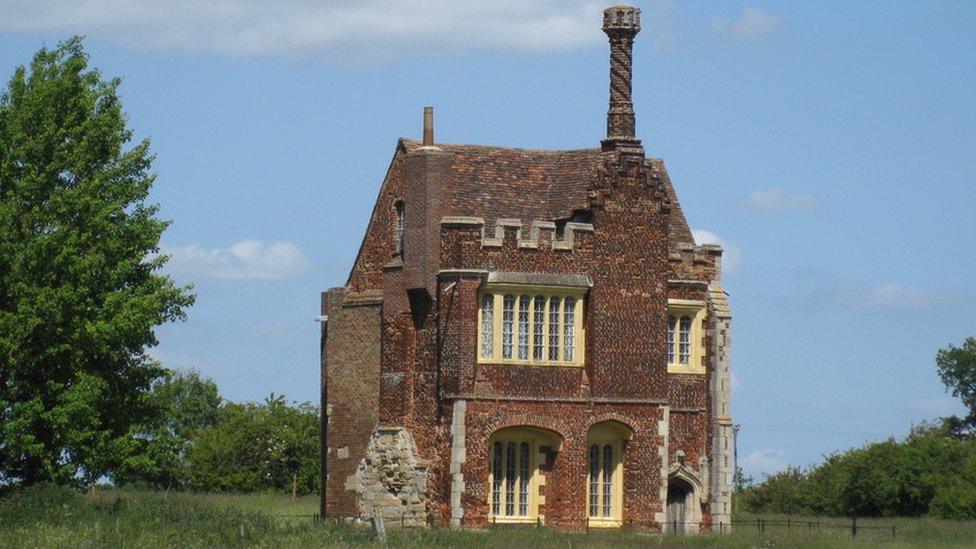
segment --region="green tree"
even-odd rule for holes
[[[30,484],[46,481],[91,483],[113,468],[130,451],[137,427],[155,412],[148,388],[166,371],[145,352],[157,343],[153,327],[182,318],[194,299],[187,288],[158,273],[167,258],[158,254],[159,239],[168,223],[156,217],[158,207],[146,202],[153,180],[148,139],[130,146],[131,136],[117,91],[120,79],[105,80],[90,66],[80,38],[74,37],[52,50],[41,49],[28,67],[17,67],[0,99],[0,482]]]
[[[969,337],[963,343],[962,347],[956,347],[950,344],[946,349],[939,350],[936,356],[936,361],[940,378],[943,383],[953,396],[960,398],[969,411],[965,417],[950,416],[944,419],[946,428],[955,436],[966,436],[971,437],[976,435],[976,338]]]
[[[201,491],[225,491],[242,492],[267,491],[290,492],[295,481],[300,494],[314,493],[318,489],[320,445],[320,425],[318,408],[308,403],[289,406],[283,397],[272,395],[262,404],[252,403],[226,403],[221,409],[217,425],[200,431],[189,452],[188,460],[190,465],[189,482],[191,489]]]
[[[790,466],[784,470],[772,475],[765,475],[763,482],[743,489],[741,500],[746,510],[757,512],[770,512],[792,514],[796,514],[806,509],[805,493],[806,477],[799,467]]]
[[[185,488],[188,480],[187,454],[195,439],[202,430],[217,425],[222,399],[215,383],[196,372],[172,372],[152,385],[150,400],[156,412],[138,432],[130,442],[132,449],[112,472],[112,479],[117,484],[144,484],[160,489]]]

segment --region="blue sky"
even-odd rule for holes
[[[976,56],[976,4],[969,2],[663,2],[642,2],[643,28],[635,47],[634,93],[639,133],[649,154],[664,158],[696,237],[724,244],[730,268],[724,279],[734,309],[734,419],[741,424],[739,462],[752,475],[817,462],[823,454],[906,432],[910,424],[960,410],[935,377],[935,350],[976,334],[976,292],[973,286],[976,189]],[[162,327],[157,355],[170,367],[196,369],[216,380],[226,398],[257,401],[272,392],[315,402],[318,392],[318,293],[345,280],[398,136],[419,137],[423,105],[434,105],[437,140],[544,148],[595,147],[603,135],[607,96],[607,48],[599,28],[602,3],[544,0],[477,2],[364,0],[329,2],[230,0],[209,3],[94,0],[89,2],[0,0],[0,71],[5,79],[38,48],[75,33],[85,34],[93,62],[106,75],[124,77],[121,93],[135,134],[152,139],[158,177],[153,197],[173,224],[163,239],[174,278],[195,283],[198,300],[186,323]]]

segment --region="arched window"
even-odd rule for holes
[[[603,468],[602,473],[602,479],[603,483],[602,490],[602,517],[607,518],[612,518],[612,503],[614,492],[613,487],[615,462],[614,457],[613,446],[609,444],[605,444],[603,448],[602,464]]]
[[[501,509],[502,477],[502,468],[503,464],[502,453],[502,443],[496,441],[493,446],[492,463],[492,514],[496,516],[500,514]]]
[[[546,452],[558,451],[561,444],[561,438],[553,432],[529,426],[517,426],[505,428],[495,432],[489,440],[488,453],[490,460],[488,484],[488,508],[490,512],[490,522],[535,523],[539,516],[539,505],[540,465],[545,463]]]
[[[515,442],[510,442],[506,445],[505,490],[506,494],[505,501],[505,516],[515,516],[515,486],[516,478],[515,474],[516,468],[516,463]]]
[[[405,221],[405,209],[403,201],[397,201],[395,205],[396,213],[395,240],[395,250],[397,254],[403,255],[404,251]]]
[[[617,527],[622,524],[623,492],[624,471],[622,461],[625,442],[632,436],[632,429],[618,422],[608,421],[593,425],[588,432],[588,449],[587,510],[588,524],[593,527]]]
[[[601,469],[600,466],[600,452],[599,445],[590,445],[589,454],[589,517],[595,517],[599,515],[599,505],[600,485],[599,481]]]

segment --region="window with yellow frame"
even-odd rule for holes
[[[705,313],[705,305],[703,301],[671,299],[668,304],[667,335],[667,361],[668,373],[705,374],[703,346],[703,324]]]
[[[561,439],[553,433],[540,429],[526,426],[505,428],[495,433],[489,440],[488,452],[489,458],[488,493],[489,519],[495,523],[535,523],[545,520],[538,508],[545,503],[545,497],[539,494],[539,487],[545,484],[545,477],[539,471],[539,466],[545,462],[545,451],[558,451],[561,445]]]
[[[478,362],[560,366],[582,366],[584,362],[584,345],[585,337],[583,323],[584,294],[582,289],[563,289],[510,286],[493,286],[479,293],[478,343]]]
[[[627,429],[612,422],[606,422],[592,427],[588,435],[586,502],[588,523],[589,527],[617,527],[622,525],[623,503],[623,452]]]

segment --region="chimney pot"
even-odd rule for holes
[[[429,106],[424,107],[423,126],[423,146],[434,146],[433,129],[433,107]]]

